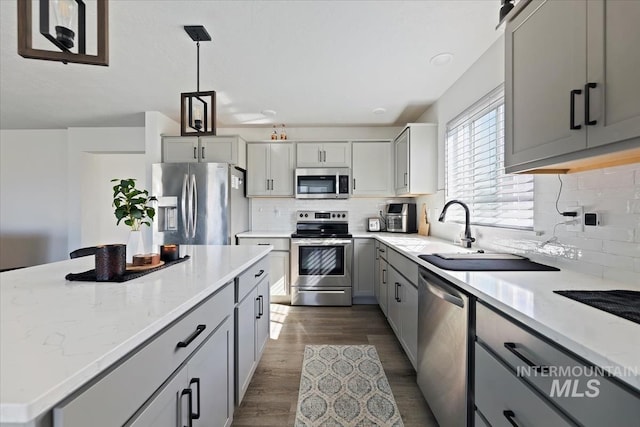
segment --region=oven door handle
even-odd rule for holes
[[[328,238],[324,239],[320,238],[321,239],[291,239],[291,246],[303,246],[307,245],[322,246],[345,245],[350,245],[354,242],[350,239],[342,239]]]

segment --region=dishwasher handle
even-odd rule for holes
[[[464,308],[464,303],[463,299],[453,294],[442,288],[425,281],[426,288],[433,294],[438,297],[461,308]]]

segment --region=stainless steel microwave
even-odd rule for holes
[[[295,171],[295,197],[303,199],[347,199],[350,195],[350,168],[297,168]]]

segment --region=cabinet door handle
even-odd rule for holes
[[[582,90],[578,89],[575,89],[570,91],[570,129],[572,130],[576,130],[581,129],[582,125],[576,125],[575,122],[575,96],[578,95],[582,94]]]
[[[259,296],[255,298],[255,301],[257,304],[256,316],[255,317],[256,319],[260,319],[261,315],[260,312],[260,298]],[[255,306],[254,307],[255,309]]]
[[[405,187],[407,184],[407,180],[408,174],[406,171],[404,174],[404,183]]]
[[[597,124],[597,120],[590,120],[590,89],[596,88],[597,84],[593,82],[590,82],[585,85],[585,96],[584,100],[585,104],[584,111],[585,109],[585,126],[592,126]]]
[[[518,358],[530,367],[539,372],[545,371],[550,368],[547,366],[536,364],[520,353],[517,349],[515,343],[511,342],[505,342],[504,347],[512,353]]]
[[[396,299],[398,303],[402,302],[401,298],[400,297],[399,290],[400,292],[400,287],[402,286],[401,283],[397,283],[398,287],[397,292],[397,297]]]
[[[206,325],[202,324],[199,324],[196,329],[186,340],[178,342],[177,345],[178,348],[184,348],[188,346],[192,341],[206,329]]]
[[[356,190],[356,180],[357,179],[353,178],[353,190]]]
[[[194,412],[190,410],[191,415],[190,419],[199,419],[200,417],[200,378],[192,378],[189,384],[189,389],[191,389],[191,385],[194,384],[196,385],[197,395],[196,403],[197,405],[197,412],[194,413]]]
[[[259,298],[259,314],[260,318],[263,316],[264,312],[264,298],[261,294],[258,298]]]
[[[253,276],[256,278],[257,278],[263,275],[265,271],[261,269],[258,273]]]
[[[201,149],[201,158],[204,159],[205,157],[205,146],[202,146]]]
[[[326,162],[326,151],[323,150],[323,162]]]
[[[197,159],[197,147],[194,146],[193,149],[193,158],[196,159]]]
[[[320,150],[318,150],[318,162],[321,163],[322,161],[322,151]]]
[[[387,270],[385,269],[382,270],[383,275],[382,273],[383,279],[382,277],[383,284],[386,284],[386,274]]]
[[[503,410],[503,414],[510,424],[515,427],[519,427],[515,420],[515,414],[513,411],[509,410],[505,410],[504,412]]]
[[[394,291],[394,298],[397,302],[398,300],[398,291],[399,283],[397,282],[395,282]]]
[[[193,417],[192,419],[193,413],[192,394],[192,390],[189,388],[187,388],[182,390],[180,398],[180,401],[182,401],[183,396],[187,395],[188,397],[188,425],[183,427],[192,427],[193,425]]]

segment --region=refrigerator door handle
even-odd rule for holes
[[[188,175],[184,174],[182,189],[181,202],[181,211],[182,217],[184,224],[184,232],[185,238],[188,238],[189,223],[186,216],[186,203],[188,180]]]
[[[195,239],[197,224],[198,201],[197,188],[196,179],[195,174],[191,174],[191,184],[192,202],[191,206],[192,212],[191,211],[192,221],[192,226],[191,237]]]

